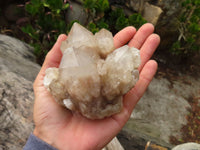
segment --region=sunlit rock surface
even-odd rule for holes
[[[44,79],[44,84],[54,97],[56,101],[74,112],[79,112],[84,116],[91,119],[99,119],[110,116],[121,111],[122,107],[122,96],[128,92],[133,87],[137,81],[139,76],[137,69],[140,63],[140,59],[139,50],[130,47],[126,45],[115,50],[112,33],[104,29],[101,30],[94,35],[89,31],[80,25],[75,23],[72,28],[66,41],[62,42],[61,49],[63,56],[59,68],[48,68],[46,71],[46,75]]]

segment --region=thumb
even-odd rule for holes
[[[58,67],[60,63],[62,57],[62,53],[60,49],[60,48],[62,41],[66,40],[67,38],[68,37],[64,34],[61,34],[58,38],[56,42],[52,48],[48,53],[46,56],[45,60],[40,71],[37,76],[33,86],[34,88],[39,86],[43,86],[43,81],[45,74],[45,70],[50,67]]]

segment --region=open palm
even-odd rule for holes
[[[154,28],[151,24],[144,24],[136,33],[136,29],[133,27],[127,27],[119,32],[114,37],[114,43],[116,48],[120,47],[127,43],[131,47],[133,46],[140,49],[141,63],[139,68],[140,76],[139,80],[133,89],[127,93],[124,97],[123,104],[123,108],[121,112],[117,114],[107,118],[100,120],[91,120],[84,117],[78,114],[74,114],[70,111],[63,107],[57,104],[51,95],[46,89],[43,84],[43,80],[45,75],[45,70],[50,67],[58,67],[60,63],[62,55],[60,48],[61,42],[68,37],[65,35],[60,35],[57,41],[50,52],[47,55],[44,63],[34,83],[35,102],[34,109],[34,119],[35,125],[34,134],[38,137],[56,148],[60,150],[98,150],[105,146],[108,142],[112,140],[125,124],[129,118],[133,109],[145,91],[153,77],[157,69],[157,64],[154,60],[149,60],[157,47],[160,41],[159,35],[153,34]]]

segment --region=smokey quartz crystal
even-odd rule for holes
[[[101,119],[120,112],[123,106],[122,98],[136,83],[139,77],[139,73],[137,69],[140,64],[140,55],[138,49],[126,45],[115,50],[112,33],[105,29],[101,30],[94,35],[89,31],[77,23],[74,23],[66,41],[63,41],[60,48],[63,54],[59,68],[47,68],[44,80],[44,85],[50,92],[57,102],[73,112],[77,112],[90,119]]]

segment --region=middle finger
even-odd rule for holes
[[[143,26],[141,26],[132,39],[129,43],[128,45],[131,47],[136,47],[134,48],[140,49],[145,41],[148,37],[150,35],[154,32],[154,26],[152,24],[148,23],[144,24]]]

